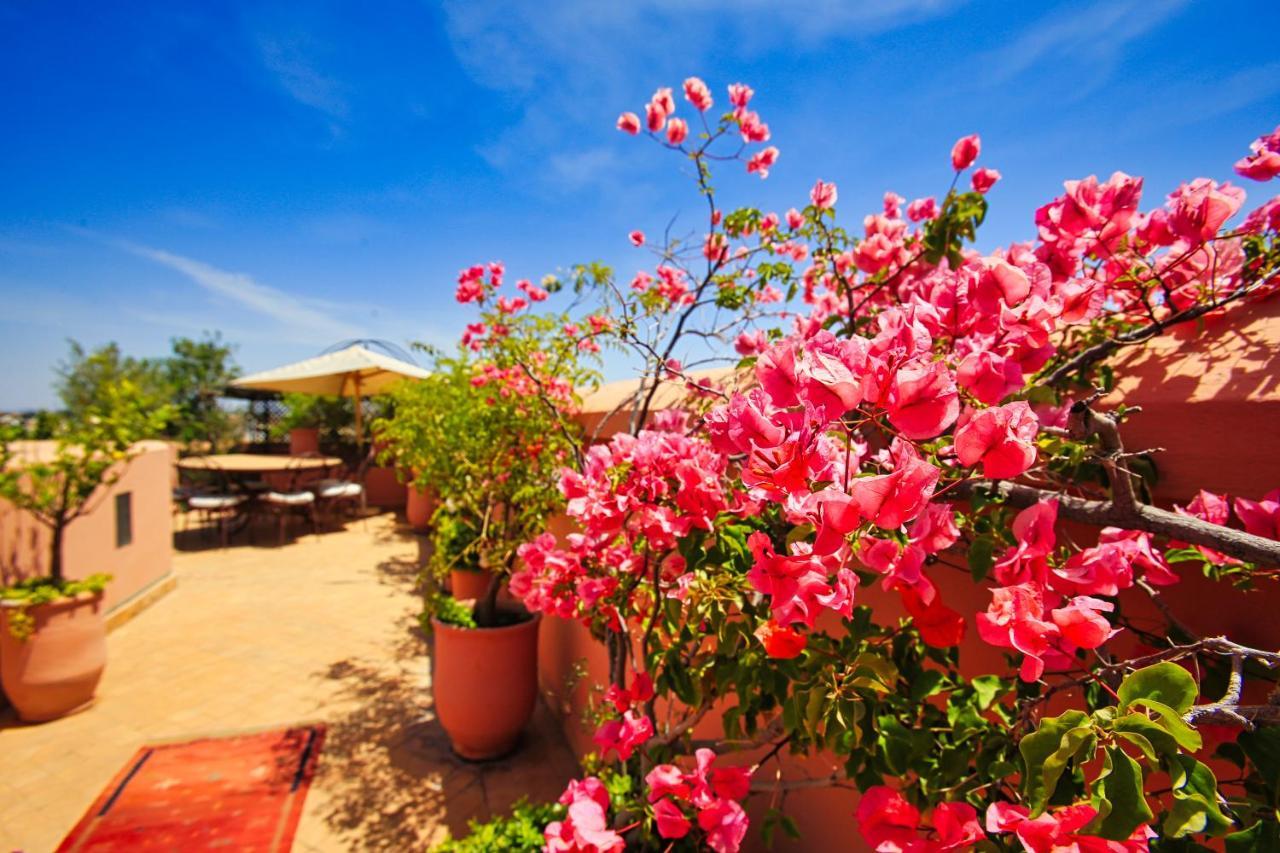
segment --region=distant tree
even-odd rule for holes
[[[127,381],[135,387],[140,398],[155,407],[166,401],[167,393],[163,361],[151,359],[137,359],[123,354],[116,342],[111,342],[91,351],[75,340],[68,340],[69,352],[67,359],[57,363],[55,389],[69,418],[80,421],[94,411],[100,411],[111,404],[114,389],[123,381]]]
[[[219,405],[218,400],[226,387],[240,372],[233,358],[235,346],[223,340],[219,332],[206,333],[199,341],[183,337],[171,339],[172,355],[163,361],[163,373],[170,403],[174,406],[177,415],[169,427],[170,435],[184,442],[207,441],[215,448],[233,441],[239,425],[239,418]]]

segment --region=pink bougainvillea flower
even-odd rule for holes
[[[1050,616],[1065,639],[1080,648],[1091,649],[1099,647],[1114,634],[1110,624],[1100,613],[1114,611],[1114,605],[1109,602],[1086,596],[1079,596],[1069,600],[1064,607],[1052,609]]]
[[[1016,361],[989,350],[982,350],[971,353],[962,360],[956,371],[956,379],[959,385],[970,391],[978,400],[988,405],[996,405],[1007,396],[1023,387],[1024,381],[1022,370]]]
[[[1226,496],[1213,493],[1202,489],[1188,505],[1184,508],[1175,504],[1174,509],[1177,513],[1201,519],[1214,524],[1226,526],[1230,515],[1230,505]],[[1204,557],[1215,564],[1225,564],[1231,562],[1231,558],[1220,552],[1204,546],[1194,546]],[[1184,547],[1186,543],[1178,543]]]
[[[1269,180],[1280,175],[1280,127],[1271,133],[1260,137],[1251,144],[1251,154],[1235,163],[1235,171],[1242,176],[1259,181]]]
[[[1002,177],[1001,173],[997,170],[983,167],[976,170],[972,176],[971,183],[973,189],[977,192],[983,194],[987,193]]]
[[[635,247],[643,246],[646,240],[644,232],[639,230],[632,230],[628,236],[630,241]]]
[[[639,133],[641,129],[641,122],[639,116],[633,112],[624,112],[619,117],[617,121],[617,128],[622,131],[634,135]]]
[[[661,837],[673,840],[685,837],[692,828],[692,824],[680,808],[670,800],[664,798],[655,803],[653,808],[655,821],[658,832]]]
[[[754,173],[759,175],[761,179],[767,178],[770,170],[776,162],[780,152],[775,146],[769,146],[752,155],[747,162],[746,169],[747,173]]]
[[[805,218],[803,214],[795,208],[791,208],[785,213],[785,217],[788,227],[793,231],[801,228],[805,223]]]
[[[1110,841],[1081,832],[1097,815],[1097,810],[1091,805],[1083,803],[1062,807],[1030,820],[1028,810],[1022,806],[1000,802],[989,805],[985,818],[986,830],[993,834],[1014,832],[1026,853],[1058,853],[1062,851],[1078,851],[1082,853],[1147,853],[1150,839],[1156,836],[1149,826],[1141,825],[1125,841]]]
[[[685,120],[680,118],[671,118],[668,123],[667,128],[667,139],[670,144],[675,145],[679,145],[687,138],[688,132],[688,126]]]
[[[748,830],[749,822],[746,814],[739,803],[725,799],[718,799],[698,813],[698,825],[706,834],[706,844],[716,853],[737,853]]]
[[[1119,550],[1133,568],[1141,569],[1146,580],[1157,585],[1171,585],[1179,582],[1180,578],[1172,569],[1165,559],[1162,553],[1157,552],[1151,540],[1151,535],[1145,532],[1108,527],[1101,529],[1099,537],[1099,547],[1106,546]]]
[[[913,222],[919,222],[935,218],[939,212],[936,199],[932,197],[914,199],[907,207],[907,217]]]
[[[971,467],[982,464],[983,476],[994,479],[1006,479],[1020,476],[1035,463],[1037,452],[1033,442],[1038,431],[1038,420],[1025,400],[980,410],[955,431],[955,454],[963,465]]]
[[[545,850],[551,853],[622,853],[626,846],[623,838],[609,827],[607,812],[610,804],[608,793],[600,779],[589,777],[581,781],[573,780],[558,801],[568,807],[565,820],[549,823],[544,832]]]
[[[1023,681],[1032,682],[1038,680],[1045,670],[1045,657],[1059,633],[1056,624],[1044,619],[1045,614],[1041,588],[1034,582],[992,589],[993,600],[987,611],[978,614],[976,622],[979,636],[990,645],[1018,651],[1025,655],[1019,673]]]
[[[1222,225],[1238,211],[1245,199],[1245,191],[1228,183],[1219,184],[1209,178],[1200,178],[1182,185],[1170,195],[1167,207],[1169,211],[1168,226],[1173,233],[1191,242],[1201,242],[1215,236]]]
[[[979,842],[985,840],[986,836],[975,809],[966,803],[960,802],[944,802],[935,806],[931,815],[931,820],[936,838],[928,847],[929,853],[948,853],[952,851],[967,850]]]
[[[980,138],[976,133],[961,138],[956,141],[951,151],[951,160],[953,167],[956,171],[961,171],[969,167],[979,156],[981,144]]]
[[[931,497],[941,472],[922,458],[913,446],[895,439],[891,447],[891,454],[895,467],[889,474],[853,479],[849,486],[849,500],[857,509],[861,517],[884,529],[895,529],[919,515]]]
[[[1235,498],[1234,505],[1236,514],[1248,533],[1271,539],[1280,539],[1280,489],[1269,492],[1260,502],[1242,498]]]
[[[729,84],[728,90],[730,102],[736,108],[744,110],[754,94],[754,90],[742,83]]]
[[[929,439],[941,434],[955,422],[960,410],[959,397],[952,373],[943,362],[909,365],[898,370],[891,384],[887,408],[889,420],[902,435],[914,440]]]
[[[711,93],[704,81],[697,77],[688,77],[683,84],[683,89],[686,100],[698,110],[704,112],[714,104]]]
[[[600,748],[602,756],[606,756],[611,751],[616,751],[620,759],[626,760],[654,734],[653,723],[648,716],[627,711],[621,720],[610,720],[601,725],[592,738]]]
[[[810,197],[812,204],[819,209],[830,209],[835,205],[838,197],[838,192],[835,184],[818,180],[811,190]]]
[[[646,122],[646,126],[650,132],[656,133],[661,131],[665,126],[668,114],[663,111],[660,107],[651,102],[645,106]]]
[[[885,786],[874,786],[867,789],[860,798],[856,814],[859,831],[865,841],[874,850],[883,852],[913,850],[919,841],[920,812],[898,792]]]
[[[799,656],[804,650],[807,644],[807,638],[804,633],[795,629],[783,626],[771,620],[756,629],[755,635],[761,642],[770,657],[781,659],[789,659]]]
[[[955,521],[955,513],[952,505],[945,502],[930,502],[925,509],[908,527],[908,535],[910,543],[920,548],[927,554],[936,554],[947,550],[960,538],[961,532]]]
[[[958,645],[963,640],[967,627],[964,617],[956,611],[944,605],[936,595],[927,603],[922,599],[916,589],[904,589],[900,593],[905,608],[911,616],[924,642],[929,645],[942,648]]]

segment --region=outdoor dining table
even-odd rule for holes
[[[281,455],[231,453],[189,457],[179,460],[176,465],[181,469],[191,471],[213,471],[236,477],[254,474],[266,474],[282,472],[294,473],[304,471],[327,470],[339,467],[344,463],[337,457],[305,457]]]

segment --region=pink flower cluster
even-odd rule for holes
[[[623,112],[617,119],[616,126],[619,130],[635,136],[643,129],[654,135],[665,132],[666,144],[678,148],[688,139],[689,127],[687,120],[675,116],[676,104],[672,88],[658,88],[644,108],[644,118],[634,112]],[[757,113],[747,107],[755,92],[743,83],[733,83],[728,88],[728,97],[732,106],[731,119],[744,144],[763,143],[770,139],[770,130]],[[714,103],[709,87],[700,78],[690,77],[685,80],[682,87],[685,99],[700,113],[705,114]],[[747,160],[747,172],[766,178],[779,156],[779,150],[772,145],[754,152]]]
[[[1115,633],[1105,615],[1115,609],[1112,603],[1094,596],[1113,596],[1134,585],[1138,570],[1150,584],[1169,585],[1179,581],[1146,533],[1105,527],[1096,546],[1080,550],[1064,561],[1055,560],[1057,501],[1043,501],[1018,513],[1011,528],[1017,540],[995,563],[992,577],[1003,586],[992,589],[993,600],[987,611],[977,616],[978,634],[989,644],[1023,654],[1020,676],[1025,682],[1039,680],[1048,664],[1065,668],[1076,649],[1097,649]]]
[[[610,805],[610,797],[604,785],[598,778],[590,777],[581,780],[573,780],[559,799],[559,803],[568,806],[565,820],[552,822],[544,829],[545,853],[622,853],[626,846],[622,836],[610,828],[608,813]]]
[[[568,537],[563,549],[549,533],[517,549],[523,567],[512,576],[509,588],[532,610],[572,618],[580,615],[589,620],[618,588],[618,579],[645,570],[645,555],[662,560],[663,580],[671,584],[683,571],[683,560],[677,555],[663,556],[694,530],[710,531],[717,516],[726,511],[743,509],[740,496],[729,492],[726,457],[707,442],[675,431],[644,430],[636,435],[620,434],[587,450],[581,472],[564,468],[559,487],[567,502],[566,512],[583,530]],[[622,621],[615,607],[609,605],[615,625]]]
[[[1235,163],[1235,170],[1239,175],[1258,181],[1265,181],[1280,176],[1280,126],[1271,133],[1261,136],[1251,144],[1251,154]]]
[[[1080,853],[1148,853],[1150,839],[1157,836],[1148,825],[1139,826],[1125,841],[1112,841],[1085,834],[1081,831],[1099,814],[1094,807],[1084,803],[1058,808],[1031,820],[1025,807],[997,801],[988,807],[985,817],[986,830],[993,835],[1013,832],[1027,853],[1057,853],[1070,850]]]
[[[718,853],[737,853],[748,829],[748,818],[740,803],[748,794],[752,769],[747,767],[713,768],[716,756],[712,750],[703,748],[695,752],[695,768],[687,773],[671,763],[654,766],[645,779],[658,833],[663,839],[678,840],[688,835],[695,823],[705,834],[705,845]]]
[[[878,853],[944,853],[968,849],[986,838],[974,807],[960,802],[943,802],[934,807],[929,824],[922,822],[920,811],[912,805],[897,791],[885,786],[873,786],[862,793],[856,815],[860,833],[868,845]]]

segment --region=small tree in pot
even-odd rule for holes
[[[431,570],[438,579],[452,573],[453,591],[462,600],[476,599],[471,608],[429,591],[424,626],[435,633],[435,695],[437,712],[459,755],[474,759],[492,758],[510,751],[531,714],[537,691],[536,654],[537,621],[521,608],[499,605],[499,592],[516,559],[516,547],[540,530],[562,502],[554,483],[559,469],[580,453],[578,434],[564,416],[574,405],[573,388],[593,381],[595,374],[579,365],[579,347],[557,334],[568,318],[526,316],[466,342],[482,354],[438,359],[432,376],[419,382],[401,384],[390,395],[394,415],[374,423],[375,434],[402,470],[414,472],[411,487],[432,490],[440,501]],[[487,587],[475,587],[475,571],[488,571]],[[537,370],[523,371],[516,363],[537,363]],[[487,269],[486,288],[499,273]]]
[[[123,474],[137,439],[160,432],[172,413],[168,406],[154,407],[133,381],[123,379],[108,388],[105,398],[76,421],[61,422],[56,431],[56,446],[50,454],[40,444],[19,449],[15,432],[0,437],[0,498],[29,514],[50,530],[47,576],[24,579],[0,590],[0,674],[7,694],[23,719],[35,721],[56,718],[90,701],[105,662],[105,627],[100,608],[101,593],[110,577],[99,573],[75,580],[67,579],[64,564],[65,534],[70,525],[93,507],[92,499],[101,487],[113,485]]]

